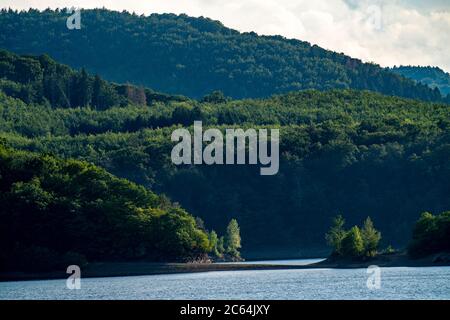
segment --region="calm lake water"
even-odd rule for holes
[[[65,280],[54,280],[11,282],[0,283],[0,299],[190,299],[450,299],[450,267],[438,267],[416,268],[397,267],[395,268],[381,268],[381,289],[367,289],[368,274],[365,269],[319,269],[297,270],[255,271],[235,271],[125,277],[81,279],[81,290],[67,290]],[[269,261],[273,264],[304,264],[306,260]]]

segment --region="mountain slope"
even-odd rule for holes
[[[427,85],[433,88],[437,87],[444,96],[450,95],[450,74],[441,69],[437,67],[408,66],[401,66],[397,67],[391,68],[391,71],[405,77]]]
[[[66,26],[67,13],[63,10],[55,10],[19,12],[4,9],[0,14],[0,46],[18,53],[35,54],[48,54],[59,61],[76,68],[85,67],[93,73],[99,73],[107,79],[121,83],[130,82],[166,92],[198,98],[215,90],[221,90],[227,95],[235,98],[260,97],[302,89],[316,89],[347,88],[372,90],[387,94],[432,101],[442,100],[439,92],[390,72],[376,65],[364,63],[356,59],[296,40],[291,40],[278,36],[259,36],[254,33],[242,33],[225,27],[219,22],[208,19],[169,14],[153,14],[147,17],[124,12],[120,13],[101,9],[81,11],[81,30],[68,30]]]

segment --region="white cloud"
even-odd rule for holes
[[[373,1],[363,0],[265,0],[229,0],[225,1],[211,0],[152,0],[148,1],[134,0],[120,1],[80,0],[76,1],[48,0],[0,0],[0,7],[11,7],[19,9],[74,6],[87,8],[104,7],[116,10],[126,10],[144,14],[169,12],[178,13],[185,13],[192,16],[206,16],[223,22],[226,26],[242,31],[254,31],[258,33],[271,35],[278,34],[291,38],[296,38],[314,43],[331,50],[342,52],[365,61],[373,61],[385,66],[412,64],[417,65],[435,65],[450,71],[450,4],[448,0],[434,0],[423,2],[416,0],[378,0]]]

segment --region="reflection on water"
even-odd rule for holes
[[[54,280],[11,282],[0,283],[0,299],[450,299],[450,267],[404,268],[381,268],[381,288],[377,290],[368,290],[366,269],[329,269],[242,271],[210,272],[204,273],[124,277],[81,279],[81,290],[67,290],[65,280]],[[279,264],[283,261],[270,261],[271,264]]]

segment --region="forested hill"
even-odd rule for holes
[[[319,89],[342,88],[365,89],[393,95],[431,101],[442,100],[439,90],[434,90],[393,73],[374,64],[365,63],[342,54],[326,50],[302,41],[286,39],[280,36],[259,36],[254,33],[242,33],[225,27],[219,22],[204,18],[193,18],[185,15],[159,14],[140,16],[124,12],[120,13],[102,9],[81,11],[81,30],[69,30],[66,26],[66,20],[69,15],[65,10],[48,10],[41,12],[34,10],[20,12],[3,9],[0,14],[0,47],[22,54],[48,54],[57,60],[76,68],[86,67],[91,72],[100,74],[109,80],[124,83],[128,82],[153,88],[165,92],[199,98],[215,90],[221,90],[228,96],[236,98],[255,97],[265,97],[274,94],[303,89]]]
[[[450,95],[450,74],[441,69],[437,67],[405,66],[401,66],[399,67],[395,67],[391,69],[393,73],[394,72],[406,77],[427,85],[433,88],[437,87],[441,92],[443,96]]]
[[[134,260],[139,259],[154,261],[179,261],[196,259],[203,256],[210,251],[207,233],[197,227],[195,219],[178,206],[172,204],[164,197],[158,196],[146,189],[124,179],[120,179],[91,164],[75,160],[61,160],[49,155],[41,155],[23,151],[17,151],[6,146],[4,141],[0,138],[0,241],[0,271],[9,270],[28,270],[39,271],[65,267],[71,264],[82,265],[88,261]]]
[[[37,248],[30,248],[27,241],[28,225],[21,223],[36,212],[44,213],[43,219],[60,209],[66,211],[53,220],[55,229],[72,207],[89,221],[91,207],[99,205],[103,219],[120,219],[112,227],[114,236],[123,225],[121,219],[134,219],[146,203],[134,201],[133,190],[144,191],[133,184],[122,184],[99,169],[78,163],[73,172],[70,158],[84,160],[104,168],[111,173],[168,196],[194,215],[205,220],[207,229],[226,234],[225,225],[235,217],[241,229],[244,256],[268,257],[271,253],[295,256],[324,246],[324,235],[333,216],[343,213],[352,225],[370,215],[383,234],[383,245],[404,246],[410,238],[412,227],[422,211],[441,212],[450,209],[450,166],[450,108],[445,104],[429,103],[358,90],[308,90],[279,95],[266,99],[229,100],[217,93],[198,100],[158,94],[156,100],[146,89],[131,86],[123,93],[118,85],[56,63],[47,56],[23,57],[3,51],[0,66],[4,72],[0,77],[0,136],[8,147],[54,155],[65,159],[50,170],[46,169],[54,160],[33,155],[31,161],[22,161],[30,156],[7,149],[0,152],[0,213],[8,218],[18,205],[22,213],[2,225],[8,230],[10,225],[18,226],[25,245],[17,248],[20,258],[29,254],[41,255],[44,248],[62,253],[67,250],[91,256],[82,248],[49,248],[46,236],[47,220],[42,220],[43,239]],[[214,127],[223,130],[231,127],[280,129],[280,172],[276,175],[262,178],[256,166],[175,166],[170,159],[172,146],[171,134],[179,125],[191,126],[194,120],[202,120],[204,127]],[[184,242],[196,244],[176,231],[167,233],[179,248],[184,248]],[[155,255],[169,256],[164,244],[160,252],[144,239],[148,259]],[[203,223],[192,226],[192,217],[186,217],[186,223],[179,224],[195,237]],[[76,194],[76,189],[98,185],[101,197],[91,193]],[[117,195],[124,205],[108,214],[107,208],[116,206],[109,201]],[[98,97],[113,97],[111,106],[95,104]],[[0,231],[0,243],[10,244],[14,237],[1,240],[4,233]],[[198,253],[193,246],[188,248],[187,258]],[[174,254],[174,260],[187,257],[183,252]],[[63,229],[69,237],[76,236],[71,230]],[[158,208],[158,203],[149,203],[149,208]],[[201,252],[213,250],[211,243]],[[115,188],[118,182],[125,194]]]

